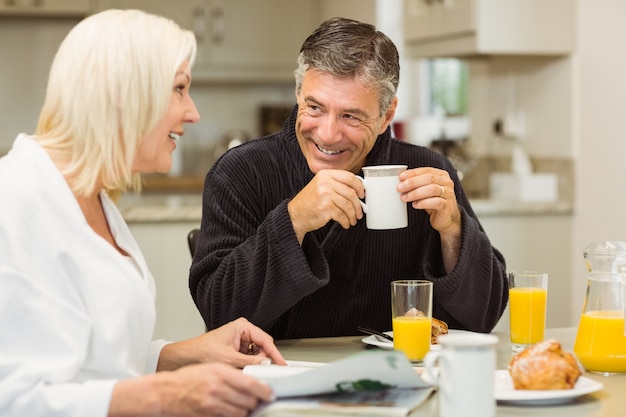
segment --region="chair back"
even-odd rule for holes
[[[196,228],[193,228],[188,234],[187,239],[190,252],[192,258],[193,258],[196,248],[198,236],[200,229]]]

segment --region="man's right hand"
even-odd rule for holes
[[[359,198],[364,198],[365,193],[363,184],[354,173],[343,170],[321,170],[291,201],[288,205],[288,211],[298,240],[301,244],[307,232],[319,229],[332,220],[336,221],[345,229],[355,225],[357,221],[363,217],[362,209]]]

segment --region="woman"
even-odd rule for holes
[[[284,360],[268,335],[242,318],[212,332],[184,342],[150,341],[155,321],[154,282],[138,246],[110,197],[131,189],[139,190],[141,172],[168,172],[172,163],[171,155],[184,131],[184,124],[197,122],[200,116],[189,94],[196,44],[192,33],[181,29],[172,21],[138,11],[109,10],[84,19],[66,37],[53,60],[46,96],[35,135],[19,135],[9,153],[0,160],[0,342],[0,416],[28,416],[243,415],[273,396],[269,386],[242,374],[238,367],[270,360],[283,365]]]

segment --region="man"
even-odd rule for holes
[[[398,53],[391,40],[372,26],[348,19],[334,18],[323,23],[303,43],[295,73],[297,105],[281,131],[234,148],[215,163],[206,177],[201,232],[190,273],[190,290],[209,330],[243,315],[278,339],[358,334],[357,325],[367,325],[384,330],[391,329],[390,282],[399,279],[421,278],[434,282],[434,316],[447,322],[450,327],[488,333],[499,320],[509,298],[503,256],[493,247],[474,214],[450,160],[428,149],[391,139],[390,126],[397,104],[396,92],[399,79]],[[409,169],[401,175],[398,187],[402,200],[410,204],[407,229],[367,230],[359,201],[366,193],[357,175],[365,165],[407,164]]]

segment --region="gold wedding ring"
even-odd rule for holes
[[[249,354],[253,354],[255,353],[257,349],[257,345],[253,342],[248,343],[247,352]]]
[[[445,190],[444,186],[440,185],[441,191],[440,196],[438,197],[443,198],[445,191]]]

